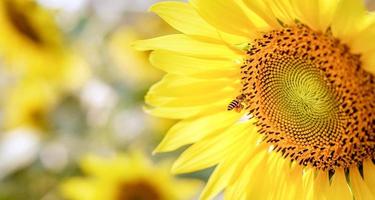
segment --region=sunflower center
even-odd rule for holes
[[[264,34],[262,38],[257,39],[247,51],[248,57],[241,68],[242,82],[242,91],[235,101],[234,107],[246,109],[257,118],[257,126],[267,142],[273,145],[275,151],[281,151],[284,156],[303,165],[310,165],[318,169],[329,170],[341,167],[345,168],[355,164],[359,164],[365,159],[374,158],[375,138],[375,77],[361,68],[360,56],[350,53],[349,48],[328,33],[322,33],[314,31],[303,25],[296,25]]]
[[[141,181],[130,182],[122,183],[120,186],[117,198],[119,200],[161,200],[162,198],[161,196],[154,186],[146,182],[141,180]]]
[[[6,12],[6,13],[9,19],[13,26],[19,33],[23,35],[29,40],[37,44],[43,43],[42,42],[42,40],[37,31],[32,25],[27,15],[21,11],[20,12],[19,8],[15,5],[16,3],[10,0],[6,1],[5,0]]]

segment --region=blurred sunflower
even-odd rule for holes
[[[168,165],[160,165],[156,166],[150,163],[148,159],[141,154],[132,153],[134,154],[127,154],[119,155],[113,158],[104,158],[92,155],[87,157],[82,160],[81,165],[83,172],[87,173],[88,177],[78,177],[69,179],[62,184],[62,193],[67,199],[78,200],[131,200],[135,199],[140,200],[148,200],[187,199],[191,198],[198,189],[199,183],[191,180],[181,180],[171,177]]]
[[[0,51],[6,61],[15,64],[33,66],[43,65],[53,60],[58,61],[59,56],[63,46],[61,35],[53,19],[52,14],[43,9],[31,0],[2,0],[0,3],[0,29],[2,30],[2,34],[0,38]]]
[[[63,37],[59,29],[54,20],[53,14],[39,6],[34,0],[2,0],[0,3],[0,28],[2,32],[0,39],[0,56],[8,67],[12,72],[21,76],[38,77],[58,86],[70,87],[75,86],[83,80],[88,75],[87,67],[80,57],[70,51],[64,43]]]
[[[48,83],[39,81],[23,81],[16,86],[6,91],[8,95],[7,96],[4,103],[4,129],[9,130],[14,129],[19,127],[30,128],[36,130],[45,130],[49,125],[49,114],[54,108],[57,102],[58,94]]]
[[[129,45],[129,43],[135,40],[140,39],[138,34],[134,30],[125,28],[116,32],[111,38],[109,45],[109,49],[112,59],[119,68],[126,76],[127,81],[134,84],[139,85],[143,85],[156,80],[161,77],[161,73],[154,68],[153,69],[147,61],[148,54],[143,52],[137,52],[133,51]],[[137,67],[131,67],[133,66],[139,66]]]
[[[200,199],[209,199],[224,190],[225,199],[375,199],[375,87],[374,83],[375,63],[375,19],[373,14],[366,11],[362,1],[356,0],[235,0],[192,0],[188,3],[176,2],[163,2],[155,5],[150,9],[183,34],[175,34],[137,42],[133,45],[139,50],[153,50],[150,57],[151,64],[169,73],[151,88],[146,97],[150,113],[161,117],[182,119],[169,131],[155,152],[168,152],[188,144],[192,144],[173,165],[174,173],[190,172],[216,166]]]

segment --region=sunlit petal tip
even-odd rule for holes
[[[173,149],[171,150],[166,147],[163,141],[153,150],[152,155],[153,153],[153,155],[161,153],[170,152],[168,151],[173,151]]]
[[[182,161],[178,160],[177,161],[176,160],[172,166],[171,171],[172,174],[181,174],[189,172],[185,170],[184,170],[182,166]]]

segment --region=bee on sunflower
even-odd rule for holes
[[[201,195],[201,199],[211,199],[224,190],[225,199],[357,199],[375,199],[375,40],[375,19],[373,13],[368,12],[361,0],[216,0],[191,0],[187,3],[177,2],[162,2],[154,5],[150,9],[183,34],[169,35],[135,42],[134,47],[139,50],[152,50],[150,62],[167,73],[162,80],[150,88],[145,98],[148,112],[157,116],[181,120],[171,128],[154,152],[169,152],[186,145],[190,145],[174,164],[173,173],[185,173],[216,166],[214,171]]]
[[[120,154],[114,157],[108,158],[92,155],[85,157],[81,162],[81,169],[89,176],[71,178],[62,183],[61,187],[62,195],[68,199],[75,200],[153,200],[159,200],[190,199],[195,193],[201,184],[197,181],[173,178],[169,172],[169,168],[167,163],[162,163],[157,165],[153,164],[141,153],[129,153],[127,154]]]

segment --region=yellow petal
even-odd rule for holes
[[[219,112],[224,111],[226,110],[228,103],[227,99],[226,100],[220,101],[213,103],[205,105],[192,106],[180,107],[157,107],[153,108],[145,107],[145,112],[146,112],[152,115],[164,118],[175,119],[184,119],[193,117],[207,113]]]
[[[314,169],[307,167],[302,172],[302,184],[304,192],[306,197],[305,199],[308,200],[313,200],[315,195],[315,174],[316,174]]]
[[[232,96],[235,96],[238,91],[229,88],[225,88],[223,89],[218,89],[217,91],[213,91],[207,92],[207,94],[198,95],[194,96],[195,95],[183,97],[168,97],[150,94],[146,95],[145,99],[148,105],[150,105],[156,107],[160,107],[164,106],[169,107],[184,107],[197,106],[216,103],[226,101],[228,106],[233,99]],[[225,109],[226,107],[227,106],[222,107]]]
[[[362,54],[370,51],[374,51],[375,49],[375,42],[368,42],[371,41],[375,38],[375,16],[373,20],[374,21],[371,25],[359,33],[357,36],[353,37],[352,41],[349,42],[350,48],[350,49],[353,53],[357,53]]]
[[[296,17],[295,11],[291,4],[290,0],[265,0],[264,2],[266,3],[268,7],[275,17],[285,24],[290,25],[294,24]]]
[[[337,169],[335,172],[335,173],[332,178],[332,182],[330,188],[329,188],[327,196],[329,200],[353,200],[353,196],[348,184],[346,180],[345,173],[343,169]]]
[[[373,74],[374,76],[375,74],[375,51],[370,51],[372,52],[367,52],[362,55],[361,57],[362,65],[363,69],[364,69],[369,72]]]
[[[244,138],[241,142],[237,144],[237,148],[230,152],[225,156],[225,160],[218,165],[215,169],[214,173],[210,178],[206,186],[201,195],[201,199],[210,199],[215,196],[225,188],[225,194],[228,195],[235,188],[231,187],[233,180],[239,178],[239,176],[235,174],[242,174],[239,171],[243,169],[248,163],[250,156],[251,158],[256,155],[254,149],[258,148],[256,145],[256,140],[258,137],[256,128],[252,128],[251,130],[247,132]],[[259,153],[259,151],[256,152]]]
[[[335,13],[335,11],[339,0],[308,0],[304,1],[296,0],[292,0],[295,9],[295,13],[297,14],[300,21],[307,25],[311,28],[318,31],[323,31],[324,33],[331,24]]]
[[[229,60],[205,59],[192,57],[167,51],[160,50],[156,50],[151,53],[150,57],[150,61],[152,65],[166,72],[174,74],[191,76],[199,78],[223,78],[227,77],[232,78],[239,75],[239,66],[242,62],[242,60],[239,60],[236,62]]]
[[[253,39],[256,35],[254,31],[256,27],[254,25],[238,4],[236,1],[218,0],[214,1],[210,0],[192,0],[191,2],[197,10],[200,15],[209,23],[215,27],[216,27],[222,31],[233,34],[248,37]]]
[[[200,113],[206,112],[206,110],[212,110],[225,111],[228,105],[237,94],[238,90],[234,89],[240,86],[234,85],[232,80],[219,79],[210,81],[172,75],[166,75],[160,82],[151,87],[145,98],[147,104],[155,108],[149,111],[154,113],[158,112],[163,115],[172,112],[174,113],[170,116],[165,116],[168,117],[178,116],[185,118]]]
[[[95,183],[91,182],[91,181],[80,178],[71,178],[70,180],[64,181],[60,188],[61,192],[64,196],[65,197],[72,200],[99,200],[99,199]]]
[[[157,14],[169,24],[177,30],[183,33],[190,35],[196,36],[200,36],[212,38],[218,40],[223,40],[232,44],[236,44],[245,42],[249,42],[249,38],[238,36],[232,34],[224,33],[218,30],[214,27],[209,24],[204,20],[202,18],[191,5],[186,3],[180,2],[161,2],[152,6],[152,7],[149,9]]]
[[[302,199],[309,193],[307,192],[313,188],[309,187],[304,187],[303,182],[303,174],[305,169],[296,163],[290,163],[290,161],[285,159],[279,155],[281,157],[281,161],[280,161],[283,165],[282,171],[286,172],[285,175],[285,184],[281,185],[286,189],[283,190],[281,194],[287,198],[285,199]]]
[[[314,199],[317,200],[324,199],[329,200],[329,198],[327,198],[328,191],[330,186],[329,184],[328,173],[325,171],[319,171],[315,179],[314,184]]]
[[[187,149],[177,160],[174,164],[172,170],[175,173],[184,173],[194,171],[196,171],[210,167],[222,161],[226,156],[229,153],[236,149],[238,145],[244,137],[247,132],[248,134],[249,124],[251,129],[254,128],[248,123],[237,123],[232,126],[224,131],[224,132],[213,135],[209,135],[194,144]]]
[[[257,129],[253,129],[248,135],[254,136],[253,137],[249,137],[249,143],[247,149],[246,147],[246,152],[247,156],[240,162],[239,162],[231,181],[231,185],[237,181],[237,177],[241,176],[242,173],[245,169],[249,162],[253,162],[251,161],[256,157],[258,157],[258,154],[263,154],[263,152],[266,152],[269,146],[265,143],[260,143],[259,145],[259,141],[261,141],[262,137],[257,131]]]
[[[133,45],[136,50],[146,51],[149,50],[166,50],[181,53],[186,55],[200,57],[205,58],[226,59],[230,59],[234,61],[241,59],[241,55],[237,54],[237,52],[224,45],[216,43],[212,43],[198,40],[182,34],[174,34],[172,35],[163,36],[151,39],[136,41]]]
[[[375,194],[375,167],[374,163],[370,160],[368,160],[364,162],[363,165],[364,179],[369,189],[371,190],[372,194]]]
[[[239,199],[244,198],[244,195],[251,199],[264,199],[265,194],[263,192],[267,181],[263,180],[263,174],[264,170],[261,170],[268,166],[262,165],[265,163],[268,156],[267,152],[264,151],[255,155],[247,165],[242,172],[240,176],[233,186],[237,189],[232,193],[233,197],[226,196],[226,197],[235,199]]]
[[[265,177],[262,182],[264,182],[261,188],[265,193],[261,198],[268,199],[289,199],[295,189],[295,183],[288,184],[287,180],[287,176],[290,172],[290,163],[279,155],[273,152],[268,152],[268,157],[265,162],[261,164],[263,167],[262,171],[258,171],[257,173],[263,173]],[[288,193],[285,192],[286,188],[286,184],[288,189]],[[288,162],[288,164],[285,163]]]
[[[213,27],[203,20],[190,4],[181,2],[162,2],[154,4],[154,5],[149,9],[159,15],[160,17],[177,30],[189,35],[196,35],[205,36],[217,39],[221,39],[220,38],[217,31]]]
[[[198,199],[203,200],[208,200],[212,199],[220,193],[227,186],[230,179],[231,178],[234,171],[234,167],[233,163],[225,162],[220,164],[219,164],[211,175],[208,181],[206,186],[201,194],[200,198]]]
[[[203,79],[192,79],[188,77],[180,76],[182,77],[168,74],[159,82],[152,87],[150,89],[145,98],[146,103],[151,106],[158,107],[166,106],[167,107],[183,107],[196,106],[213,103],[226,101],[227,106],[237,94],[239,85],[233,85],[233,81],[224,79],[205,80]],[[222,107],[225,108],[226,106]]]
[[[318,14],[319,20],[319,26],[318,30],[320,30],[324,32],[327,30],[332,23],[334,15],[337,8],[338,4],[340,0],[319,0],[319,16]]]
[[[245,143],[246,146],[239,149],[242,153],[238,153],[238,155],[244,154],[242,158],[236,161],[237,162],[235,170],[229,183],[229,189],[225,189],[225,199],[258,199],[258,196],[254,196],[252,188],[249,184],[259,183],[256,174],[260,168],[262,162],[264,162],[268,157],[267,148],[268,150],[268,144],[262,143],[258,144],[260,138],[261,138],[256,129],[253,129],[252,132],[248,132],[248,136],[254,136],[253,138],[249,138],[248,143]],[[240,150],[243,149],[243,151]]]
[[[294,6],[295,12],[298,17],[298,18],[302,23],[307,25],[311,28],[316,30],[318,29],[319,19],[319,8],[318,1],[316,0],[306,0],[302,1],[298,0],[291,0],[292,5]]]
[[[356,167],[354,167],[350,169],[350,179],[352,186],[353,193],[356,200],[362,200],[375,199],[375,197],[371,192],[368,186],[365,182],[360,174],[358,168]]]
[[[250,10],[251,10],[268,23],[271,27],[276,28],[277,28],[281,27],[277,20],[276,16],[274,15],[270,9],[269,5],[267,5],[267,2],[263,0],[244,0],[244,2]]]
[[[98,177],[105,176],[106,172],[106,169],[109,167],[108,162],[104,162],[106,161],[102,158],[92,155],[86,155],[82,160],[80,164],[81,169],[86,173],[91,175],[98,176]]]
[[[228,127],[234,123],[240,118],[240,114],[235,112],[229,112],[225,111],[223,112],[216,113],[198,118],[186,119],[179,122],[172,127],[168,132],[162,141],[159,145],[155,150],[155,152],[163,152],[172,151],[182,146],[196,142],[200,140],[208,135],[215,133],[224,129]],[[212,126],[213,123],[216,126]]]
[[[230,181],[240,165],[242,165],[242,161],[246,160],[248,153],[248,149],[252,149],[251,144],[251,140],[246,139],[237,146],[240,148],[235,149],[232,153],[226,156],[224,161],[219,164],[215,169],[208,182],[201,194],[200,199],[204,200],[207,199],[211,199],[219,193],[225,188],[225,193],[228,193],[228,187],[230,187]],[[229,197],[225,199],[230,199]]]
[[[353,36],[362,30],[368,25],[368,21],[366,19],[366,9],[363,1],[353,0],[341,0],[338,6],[333,19],[331,27],[333,35],[338,38],[342,41],[346,42],[353,38]]]
[[[238,89],[239,85],[237,84],[235,80],[229,79],[211,79],[206,80],[177,75],[167,74],[163,79],[151,87],[148,93],[150,95],[155,95],[167,97],[179,97],[200,96],[226,88],[234,89]],[[234,96],[225,97],[220,99],[227,98],[234,98]]]

